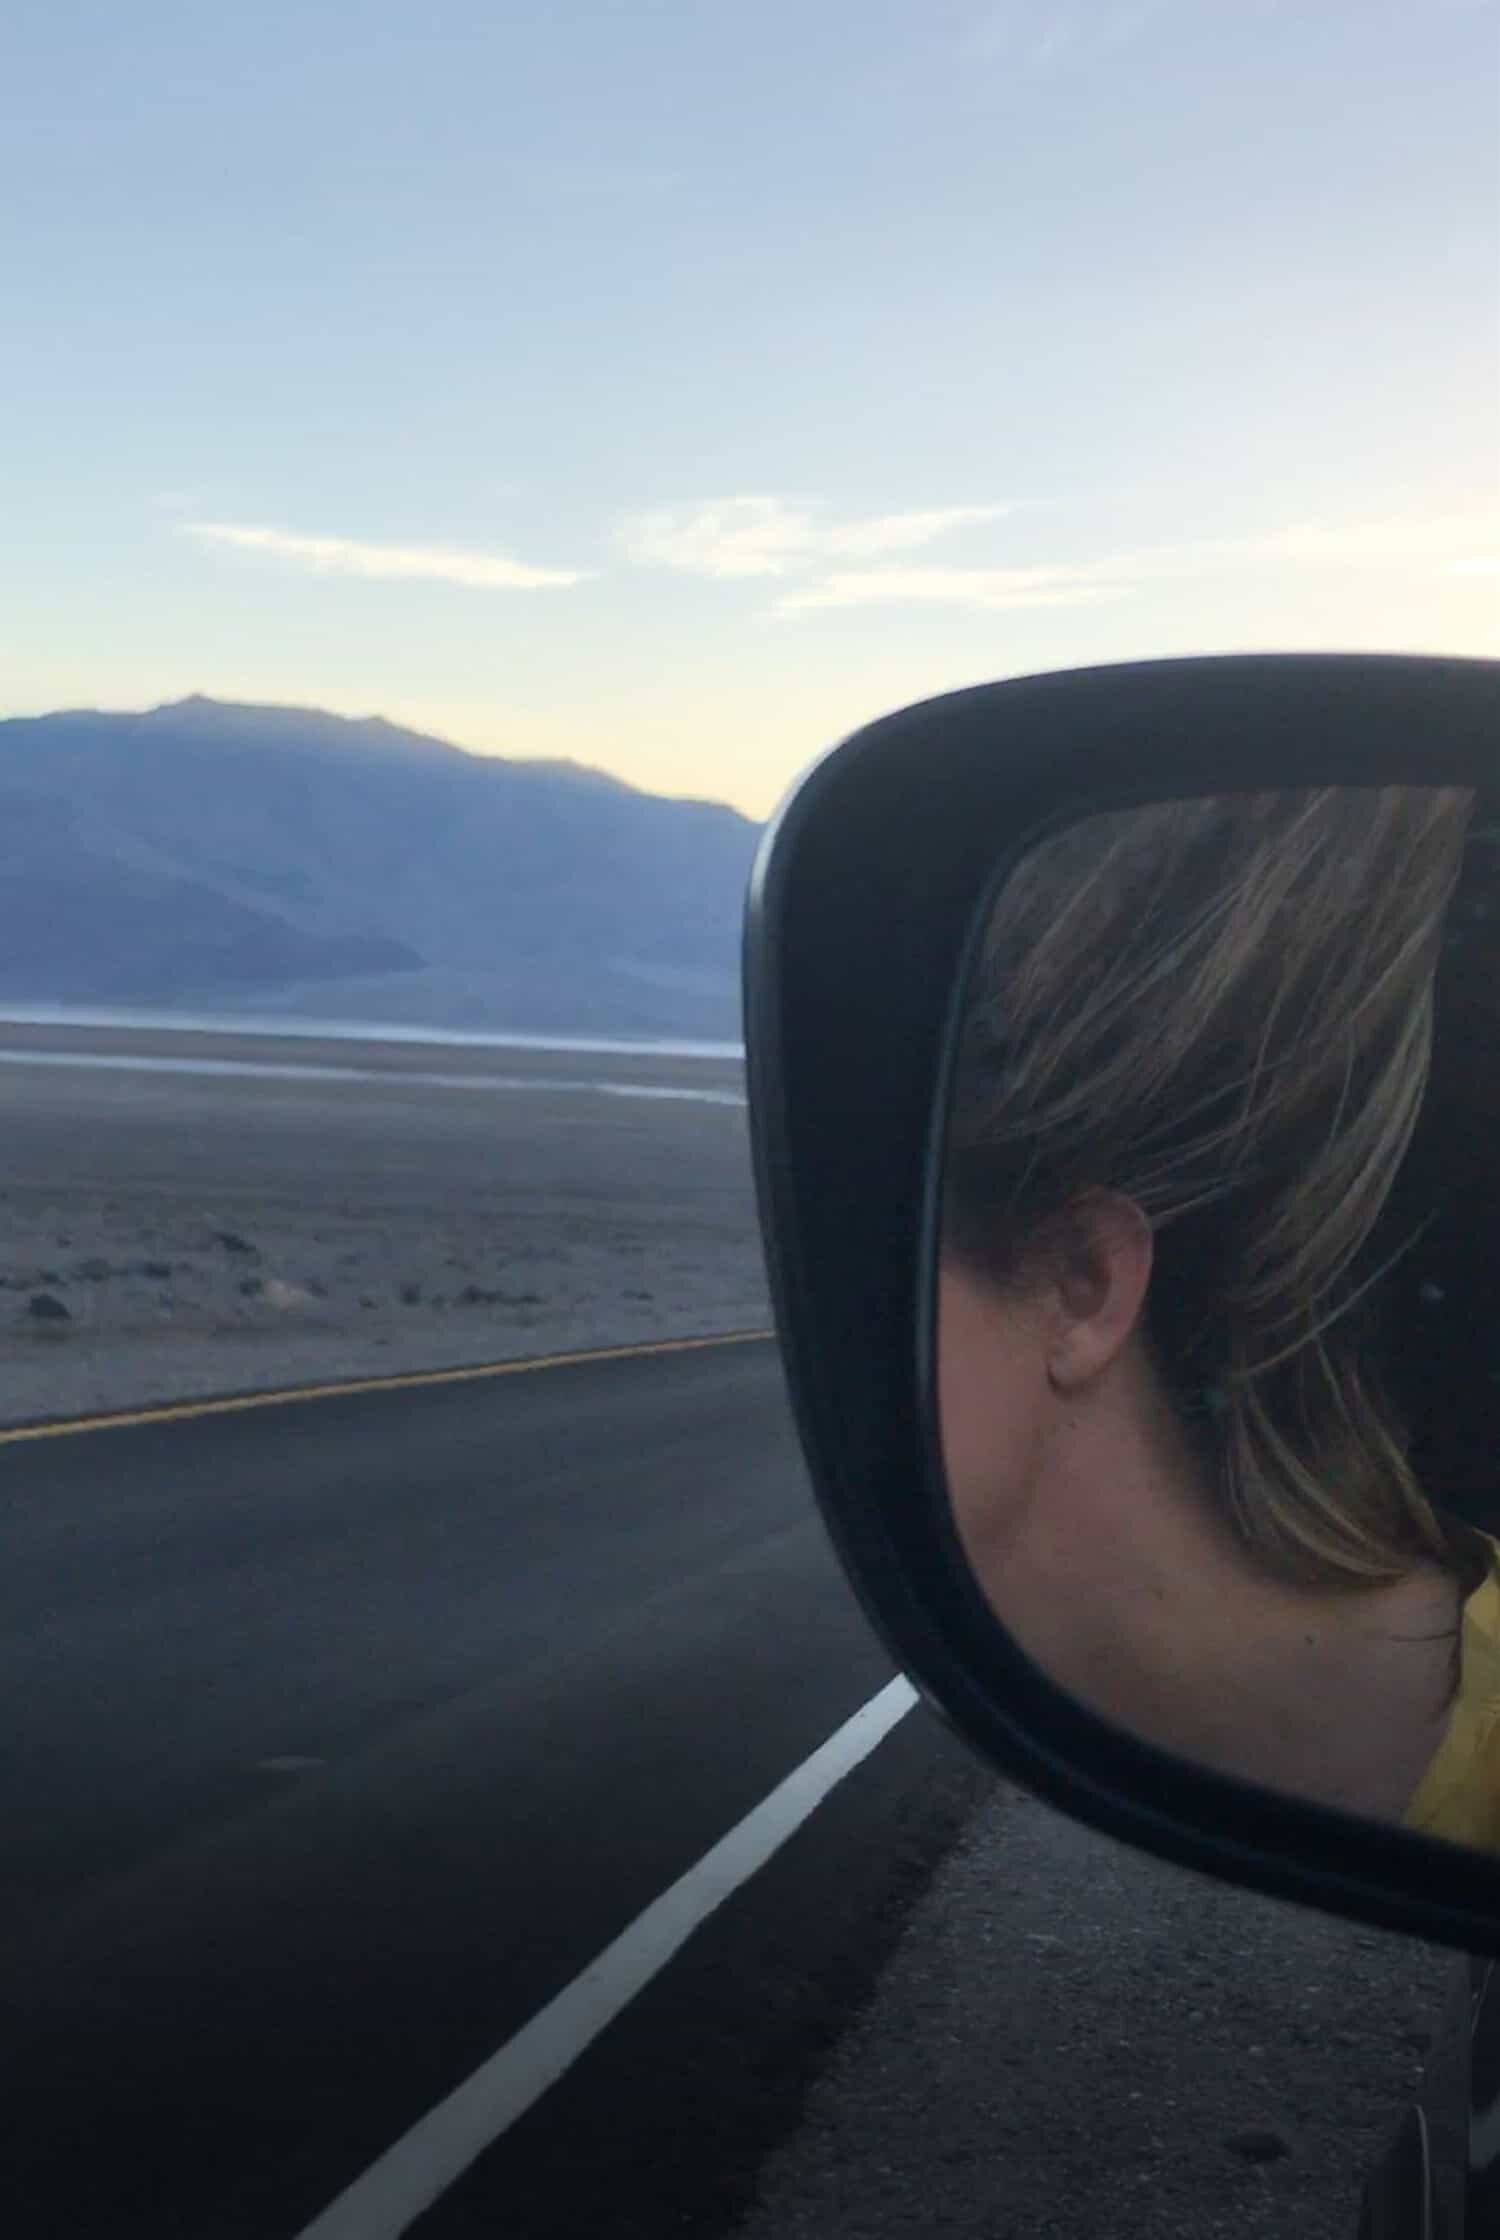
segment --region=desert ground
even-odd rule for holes
[[[198,1396],[767,1326],[768,1310],[749,1174],[742,1068],[734,1057],[149,1028],[0,1023],[0,1421],[15,1424]]]

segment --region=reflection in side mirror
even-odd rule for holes
[[[1472,1076],[1494,1049],[1494,987],[1466,979],[1467,929],[1486,909],[1489,844],[1467,789],[1372,787],[1221,796],[1094,815],[1043,840],[1002,880],[976,944],[947,1121],[937,1326],[940,1432],[954,1523],[983,1595],[1017,1642],[1058,1684],[1116,1724],[1190,1760],[1296,1796],[1500,1851],[1500,1548],[1489,1533],[1497,1393],[1483,1350],[1500,1332],[1491,1254],[1475,1250],[1477,1194],[1494,1189]]]

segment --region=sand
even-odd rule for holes
[[[0,1422],[13,1424],[209,1395],[768,1326],[768,1305],[750,1181],[741,1067],[727,1058],[0,1024]]]

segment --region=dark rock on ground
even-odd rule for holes
[[[1291,2149],[1287,2141],[1276,2132],[1260,2129],[1250,2129],[1232,2135],[1223,2142],[1227,2150],[1252,2164],[1263,2164],[1278,2160],[1290,2154]]]

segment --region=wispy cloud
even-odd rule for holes
[[[1124,64],[1140,50],[1159,52],[1166,43],[1225,28],[1212,22],[1216,0],[985,0],[960,22],[956,40],[964,62],[997,65],[1002,72],[1027,79],[1073,75]],[[1242,29],[1293,22],[1309,13],[1305,0],[1217,0],[1219,14]],[[1437,28],[1437,18],[1462,19],[1488,14],[1495,0],[1388,0],[1384,13],[1400,16],[1403,9]]]
[[[833,558],[868,558],[919,548],[957,530],[999,519],[1011,509],[1002,505],[968,505],[838,519],[813,505],[794,503],[779,497],[745,495],[688,506],[651,509],[622,522],[616,535],[620,548],[632,562],[721,578],[783,576]]]
[[[1047,73],[1090,67],[1115,60],[1145,37],[1160,19],[1180,9],[1181,0],[994,0],[967,27],[963,45],[976,58]]]
[[[1493,534],[1494,523],[1477,512],[1460,516],[1392,517],[1339,523],[1314,520],[1296,524],[1265,538],[1220,548],[1227,554],[1244,553],[1301,562],[1349,566],[1450,565],[1472,556],[1477,535]]]
[[[1437,567],[1465,575],[1490,573],[1496,562],[1474,552],[1476,522],[1471,518],[1434,518],[1343,523],[1306,522],[1264,535],[1142,548],[1091,561],[994,568],[871,568],[828,572],[786,594],[776,602],[780,614],[898,603],[939,603],[993,611],[1077,605],[1124,597],[1149,585],[1271,566],[1352,569],[1404,567],[1424,570]]]
[[[585,579],[585,572],[536,567],[499,554],[441,546],[371,542],[335,536],[302,534],[267,526],[209,521],[183,522],[182,533],[205,545],[261,553],[319,572],[368,579],[432,581],[485,590],[528,590],[571,586]]]
[[[892,552],[916,549],[960,529],[1000,519],[1012,510],[1005,506],[959,506],[876,516],[832,527],[820,538],[820,549],[834,556],[873,557]]]
[[[879,604],[908,603],[948,604],[993,611],[1083,605],[1120,593],[1124,585],[1091,582],[1089,570],[1045,567],[1005,569],[920,567],[857,570],[831,573],[776,602],[781,614]]]

